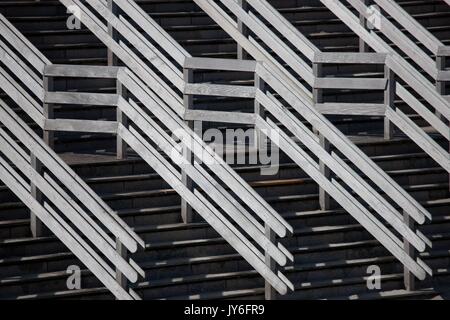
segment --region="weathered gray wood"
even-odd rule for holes
[[[46,221],[47,227],[79,258],[108,289],[118,298],[125,300],[132,300],[131,296],[119,286],[108,270],[109,266],[98,256],[92,256],[85,248],[89,247],[81,237],[73,236],[76,234],[70,226],[62,220],[57,220],[48,210],[43,208],[29,193],[23,186],[24,181],[19,182],[19,175],[13,175],[9,172],[15,172],[0,156],[0,176],[2,176],[2,180],[12,191],[31,211],[35,212],[42,221]]]
[[[217,96],[224,97],[252,98],[253,100],[255,97],[255,88],[251,87],[230,85],[201,84],[195,84],[189,83],[185,85],[184,94],[191,95]]]
[[[45,226],[42,222],[37,216],[34,212],[30,211],[30,227],[33,238],[43,237],[46,232]],[[35,184],[31,183],[31,195],[39,204],[43,205],[43,200],[44,200],[42,192],[38,188]],[[31,155],[31,165],[34,170],[39,174],[43,175],[43,170],[42,163],[33,155]]]
[[[47,65],[44,70],[44,75],[48,77],[61,77],[84,78],[112,79],[116,79],[118,72],[120,69],[119,67],[109,66],[95,66],[73,65]]]
[[[429,50],[434,54],[437,54],[439,48],[443,45],[441,41],[429,31],[421,24],[417,21],[406,11],[398,4],[394,1],[386,0],[374,0],[374,1],[402,26],[414,37]]]
[[[45,122],[54,118],[54,109],[53,105],[44,102],[43,105],[43,115],[45,118],[42,128],[43,128],[43,139],[46,144],[52,149],[54,149],[54,132],[51,130],[46,130],[45,127]],[[54,86],[54,82],[53,78],[45,76],[43,78],[43,82],[44,89],[45,91],[44,96],[45,98],[45,93],[52,91]]]
[[[223,159],[212,150],[212,148],[205,144],[201,138],[190,129],[177,117],[173,114],[168,113],[167,109],[163,108],[164,102],[146,90],[146,85],[139,79],[130,73],[124,73],[118,76],[133,95],[137,97],[154,114],[174,133],[182,140],[193,141],[193,143],[189,143],[192,151],[196,152],[198,157],[204,160],[204,163],[210,167],[221,180],[229,186],[231,190],[250,206],[259,217],[270,224],[271,228],[281,237],[285,237],[288,232],[292,232],[292,227],[272,208],[267,203],[264,199],[251,188],[247,184],[235,171],[230,168]]]
[[[110,121],[84,120],[60,119],[50,119],[45,121],[44,130],[49,131],[73,132],[96,133],[103,133],[116,134],[117,130],[118,122]]]
[[[42,106],[36,101],[20,86],[14,80],[1,66],[0,69],[0,86],[5,93],[25,111],[30,117],[38,126],[42,128],[44,124],[44,117],[43,113]]]
[[[116,94],[87,93],[83,92],[46,92],[45,94],[44,103],[49,104],[70,104],[81,105],[104,106],[117,106],[118,95]]]
[[[365,53],[335,52],[315,52],[313,63],[334,64],[384,64],[386,60],[387,55],[383,53]]]
[[[116,142],[117,158],[120,160],[126,159],[128,155],[127,154],[127,149],[128,147],[121,137],[117,134],[117,130],[116,132]],[[121,124],[125,127],[128,128],[129,124],[128,118],[123,113],[121,109],[117,108],[116,112],[117,118],[116,117],[117,122]],[[117,94],[121,97],[125,99],[127,99],[128,94],[127,93],[127,89],[119,82],[121,81],[116,81],[116,86]]]
[[[129,23],[126,23],[124,19],[120,19],[113,14],[110,10],[97,0],[86,0],[87,3],[99,13],[102,17],[106,19],[111,26],[124,38],[144,55],[147,60],[151,63],[180,90],[182,90],[184,84],[181,71],[175,66],[162,54],[158,51],[156,47],[151,44],[140,32]],[[110,50],[114,50],[111,47]]]
[[[255,130],[255,145],[258,151],[259,150],[265,150],[262,148],[267,148],[267,143],[265,135],[264,135],[258,127],[256,127]],[[264,119],[265,119],[266,116],[264,107],[259,103],[258,99],[255,99],[255,103],[253,120],[253,124],[255,124],[255,116],[259,116]],[[264,81],[255,73],[255,88],[263,92],[266,92],[266,89]]]
[[[235,228],[230,225],[225,223],[226,219],[220,214],[218,210],[214,210],[212,205],[205,202],[205,198],[199,199],[198,195],[189,190],[173,172],[176,171],[158,152],[141,137],[137,138],[137,132],[132,133],[124,128],[123,126],[119,125],[119,132],[127,143],[148,163],[151,163],[154,170],[162,176],[164,180],[168,182],[198,213],[240,254],[281,294],[287,293],[287,288],[283,281],[278,278],[265,264],[264,261],[249,248],[250,242],[244,242],[236,235],[241,233]]]
[[[129,281],[119,268],[116,268],[116,280],[121,287],[126,291],[128,292],[130,288]],[[128,251],[126,247],[119,241],[121,240],[116,240],[116,249],[118,254],[126,261],[128,260]]]
[[[179,65],[182,66],[186,57],[190,57],[190,54],[178,43],[157,23],[134,1],[122,0],[115,0],[116,4],[135,22],[163,48],[166,52],[170,54]]]
[[[450,172],[450,166],[449,153],[445,150],[433,139],[428,135],[416,124],[406,115],[402,111],[398,109],[394,110],[390,108],[387,108],[387,116],[394,124],[414,141],[416,142],[418,146],[424,150],[428,154],[448,172]]]
[[[193,210],[189,203],[183,198],[181,200],[181,214],[183,222],[187,224],[192,223],[194,218],[193,215]],[[193,192],[194,182],[184,169],[182,172],[182,181],[183,183],[189,191]],[[184,106],[187,112],[194,108],[193,100],[193,96],[184,92],[183,98],[184,100]],[[194,161],[194,154],[187,145],[183,145],[183,154],[185,158],[189,164],[193,165]],[[193,74],[194,76],[193,70],[187,69],[183,69],[185,85],[186,86],[194,81]],[[195,122],[191,120],[186,119],[186,123],[188,127],[192,130],[194,130]]]
[[[325,89],[338,89],[361,90],[386,90],[387,80],[385,79],[380,79],[358,78],[316,78],[313,85],[314,88]]]
[[[108,49],[108,54],[107,52],[108,58],[107,57],[108,62],[108,66],[117,66],[118,64],[118,60],[114,53],[111,49]],[[108,33],[115,41],[119,42],[120,40],[120,35],[111,23],[108,23]],[[120,10],[118,6],[116,4],[114,0],[107,0],[107,6],[110,11],[115,15],[119,15],[120,14]]]
[[[271,121],[264,121],[257,116],[257,125],[267,130],[278,130],[280,139],[277,142],[280,148],[306,172],[311,177],[340,203],[344,209],[348,211],[351,215],[385,246],[391,253],[405,265],[420,279],[424,279],[426,275],[424,270],[417,262],[413,260],[404,252],[401,241],[393,235],[391,231],[385,227],[382,223],[373,218],[373,215],[366,209],[348,192],[338,183],[334,179],[332,183],[320,173],[320,170],[314,160],[294,142],[289,142],[290,138],[282,131]]]
[[[397,82],[395,73],[387,66],[385,66],[385,76],[388,80],[388,84],[386,89],[384,93],[384,104],[390,108],[395,109],[395,105],[396,89]],[[385,140],[391,140],[394,136],[395,128],[388,117],[384,117],[384,136]]]
[[[42,75],[45,66],[52,63],[25,37],[0,13],[0,34],[5,38],[6,42],[12,45],[16,50],[19,53]]]
[[[276,300],[277,296],[276,290],[274,289],[268,281],[266,281],[265,284],[265,300]],[[272,258],[270,254],[266,253],[265,258],[265,262],[267,266],[270,270],[276,274],[278,273],[276,262]],[[267,238],[270,242],[275,243],[277,242],[276,235],[270,228],[271,227],[266,226],[265,229],[265,234]]]
[[[184,120],[189,121],[201,121],[223,123],[248,124],[255,124],[255,118],[254,114],[234,112],[209,111],[205,110],[187,110],[184,117]]]
[[[371,116],[384,116],[386,111],[386,105],[382,104],[358,103],[336,103],[333,102],[329,103],[325,103],[315,104],[315,108],[321,113],[325,115],[348,115]]]
[[[0,114],[2,117],[2,121],[17,138],[23,141],[29,141],[27,147],[32,154],[36,155],[46,168],[59,178],[59,181],[69,189],[76,198],[84,199],[83,203],[103,224],[107,226],[111,233],[122,241],[131,252],[136,252],[138,242],[141,247],[144,244],[137,234],[123,222],[85,182],[73,172],[71,168],[59,158],[57,154],[53,151],[39,138],[35,134],[21,119],[14,116],[15,114],[9,107],[0,101]]]
[[[450,46],[440,46],[436,55],[439,56],[445,57],[449,57],[450,55]]]
[[[438,74],[436,80],[439,81],[443,82],[446,81],[450,81],[450,71],[438,71]]]
[[[227,59],[207,58],[203,58],[191,57],[186,59],[184,64],[184,68],[188,69],[209,70],[231,71],[242,72],[255,72],[257,62],[250,60],[239,60]]]
[[[238,44],[237,47],[237,59],[242,60],[247,59],[248,55],[242,47]],[[245,24],[240,20],[238,20],[237,25],[238,23],[238,28],[242,35],[246,36],[247,37],[249,33],[249,30]],[[243,10],[248,11],[249,8],[247,0],[237,0],[239,5]]]
[[[405,227],[402,221],[402,215],[361,177],[355,172],[343,160],[338,160],[330,155],[324,148],[302,131],[308,130],[304,126],[297,123],[301,122],[297,119],[296,123],[290,123],[284,120],[289,111],[285,110],[277,110],[277,106],[272,103],[270,99],[267,98],[258,92],[257,97],[264,106],[280,121],[285,125],[288,130],[295,134],[298,139],[306,146],[328,167],[358,194],[366,202],[388,222],[401,234],[408,238],[416,246],[419,251],[423,251],[426,243],[410,230]],[[324,175],[321,171],[323,177]]]
[[[370,48],[368,44],[361,38],[359,40],[359,52],[362,53],[366,53],[370,51]],[[360,14],[359,17],[360,23],[362,27],[367,28],[368,26],[368,22],[366,18],[363,14]],[[364,4],[364,5],[368,6],[369,5],[371,0],[361,0]]]
[[[404,270],[404,283],[406,290],[411,291],[417,290],[416,289],[416,283],[414,275],[409,269],[405,267]],[[404,247],[405,251],[412,259],[416,259],[417,255],[414,247],[406,240],[404,240]],[[409,228],[414,229],[415,225],[414,221],[410,217],[407,212],[404,212],[404,220],[406,224],[407,224]]]
[[[106,241],[104,237],[100,236],[93,226],[95,225],[94,220],[85,212],[78,212],[65,197],[61,197],[60,192],[64,190],[60,188],[56,189],[37,172],[33,170],[32,166],[24,159],[19,154],[16,150],[20,148],[18,144],[13,141],[1,128],[0,131],[0,149],[15,165],[46,197],[46,198],[56,206],[68,220],[72,222],[107,258],[119,268],[130,281],[137,282],[137,272],[119,256],[111,244]]]
[[[274,27],[296,48],[303,54],[311,61],[312,61],[315,52],[318,52],[319,50],[315,45],[288,21],[279,11],[274,8],[265,0],[247,0],[247,2],[261,14],[264,18],[266,20]]]

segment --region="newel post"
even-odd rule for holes
[[[239,18],[237,22],[238,24],[238,29],[240,33],[247,37],[249,33],[249,31],[245,24],[244,24]],[[241,60],[247,59],[248,55],[246,51],[238,44],[237,47],[237,58]],[[249,6],[248,5],[247,0],[238,0],[238,3],[244,11],[248,11]]]
[[[181,207],[181,213],[183,222],[187,224],[193,222],[193,209],[184,198],[182,198]],[[183,154],[185,158],[190,164],[194,164],[194,155],[189,147],[194,147],[187,145],[193,142],[188,140],[183,146]],[[183,169],[182,171],[182,181],[185,186],[191,191],[193,191],[193,181],[187,174]],[[193,110],[193,96],[189,94],[184,94],[183,97],[185,110]],[[193,83],[193,70],[188,68],[183,69],[185,84]],[[190,129],[195,130],[195,121],[187,120],[186,122]]]
[[[324,189],[320,187],[319,190],[319,203],[322,210],[329,210],[331,207],[331,199]],[[323,98],[323,89],[317,88],[313,88],[313,98],[315,104],[323,103],[324,99]],[[323,77],[323,66],[321,63],[317,63],[313,62],[313,72],[315,79]],[[331,152],[331,144],[322,134],[318,133],[321,145],[328,153]],[[323,161],[320,160],[319,163],[321,172],[327,179],[331,179],[331,172],[329,168],[325,165]]]
[[[387,86],[385,90],[385,96],[384,101],[386,106],[394,110],[396,108],[395,104],[396,88],[396,75],[386,63],[385,65],[385,77],[387,81]],[[385,115],[384,122],[384,136],[385,140],[391,140],[393,137],[395,132],[395,128],[392,122]]]
[[[107,57],[108,59],[108,66],[117,66],[118,64],[118,59],[117,57],[111,49],[108,49]],[[120,10],[120,9],[115,2],[115,0],[107,0],[108,5],[108,9],[116,16],[117,16]],[[114,39],[112,40],[118,41],[120,36],[119,34],[113,26],[109,23],[108,24],[108,34]]]
[[[370,50],[370,48],[368,44],[361,38],[359,40],[359,51],[362,53],[371,51]],[[360,24],[366,29],[368,28],[368,21],[365,16],[365,15],[361,13],[359,16],[360,20]],[[360,0],[362,1],[364,5],[369,6],[371,0]]]
[[[117,267],[116,270],[116,280],[121,287],[127,292],[129,292],[130,286],[129,280],[127,278]],[[129,255],[129,254],[128,250],[118,238],[116,238],[116,250],[119,255],[125,260],[128,261]]]
[[[117,157],[118,160],[122,160],[127,158],[128,156],[127,152],[128,146],[119,134],[117,133],[116,143]],[[116,105],[117,123],[122,125],[127,128],[129,127],[129,120],[125,113],[121,110],[119,106]],[[128,92],[125,86],[117,79],[116,82],[116,88],[118,97],[124,98],[126,101]]]
[[[277,298],[277,292],[267,280],[265,282],[265,300],[276,300]],[[278,273],[277,263],[276,262],[271,256],[268,252],[265,252],[265,262],[267,266],[274,274]],[[268,240],[273,243],[277,246],[277,243],[276,234],[270,227],[266,222],[265,227],[265,235]]]

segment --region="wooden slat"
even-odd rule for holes
[[[27,147],[43,164],[47,168],[56,176],[63,185],[70,189],[73,195],[79,199],[84,199],[83,204],[103,223],[113,235],[119,239],[127,247],[130,252],[137,252],[137,245],[144,246],[145,244],[135,232],[121,220],[95,192],[52,150],[19,118],[15,117],[15,113],[6,105],[0,99],[0,113],[3,122],[14,135],[19,139],[23,141],[29,141]]]
[[[120,69],[119,67],[105,66],[97,66],[75,65],[47,65],[44,70],[44,75],[50,77],[62,77],[85,78],[112,79],[116,79],[118,72]]]
[[[274,8],[265,0],[246,0],[250,5],[258,11],[264,18],[267,21],[274,27],[296,48],[303,54],[311,61],[312,61],[315,52],[320,50],[306,37],[285,18],[279,11]]]
[[[147,163],[151,163],[154,170],[185,199],[206,221],[209,224],[240,254],[268,281],[276,288],[279,293],[284,294],[287,292],[287,288],[283,281],[281,281],[249,247],[250,243],[241,241],[237,234],[240,232],[223,221],[227,221],[217,210],[211,211],[212,205],[206,204],[202,201],[181,183],[181,178],[173,173],[176,171],[150,144],[144,142],[143,137],[137,137],[137,132],[132,133],[120,124],[119,126],[119,133],[130,147],[134,149]]]
[[[443,57],[447,57],[450,56],[450,46],[442,46],[438,48],[437,56]]]
[[[178,43],[157,23],[134,1],[122,0],[115,0],[115,3],[136,23],[157,43],[168,53],[175,59],[180,66],[182,66],[186,57],[190,57],[190,54]]]
[[[370,116],[384,116],[386,111],[386,105],[382,104],[346,103],[324,103],[320,104],[316,104],[315,107],[320,113],[327,115],[347,115]]]
[[[185,84],[184,94],[191,95],[215,96],[224,97],[252,98],[251,99],[255,98],[255,88],[246,86],[225,85],[203,84]]]
[[[99,121],[83,120],[61,119],[46,119],[45,121],[44,130],[52,131],[69,132],[95,133],[116,134],[117,130],[118,123],[110,121]]]
[[[333,52],[316,52],[314,58],[314,63],[333,64],[384,64],[386,60],[387,55],[383,53],[363,53]]]
[[[207,111],[205,110],[187,110],[184,117],[184,120],[191,121],[202,121],[222,123],[248,124],[255,124],[255,115],[253,114],[234,112]]]
[[[118,299],[131,300],[132,298],[115,280],[108,270],[108,265],[98,256],[92,256],[87,249],[90,246],[80,237],[73,236],[76,234],[70,226],[62,220],[57,220],[48,210],[43,208],[31,195],[27,189],[23,187],[23,181],[19,183],[20,175],[16,174],[11,174],[11,172],[15,172],[10,165],[0,157],[0,175],[3,181],[8,187],[32,212],[38,216],[41,221],[45,221],[47,226],[62,242],[66,246],[74,253],[76,257],[80,259],[93,273]]]
[[[211,70],[229,71],[244,72],[255,72],[256,68],[256,61],[248,60],[223,59],[209,58],[203,58],[191,57],[186,59],[184,64],[184,68],[188,69]]]
[[[436,80],[439,81],[450,81],[450,71],[440,71],[439,70],[438,75]]]
[[[104,106],[117,106],[117,101],[119,96],[116,94],[87,93],[82,92],[45,92],[44,103],[49,104],[68,104],[81,105]]]
[[[335,180],[333,183],[322,174],[316,162],[284,133],[271,121],[267,122],[257,115],[256,123],[259,128],[267,130],[275,130],[281,133],[278,141],[273,141],[294,161],[310,176],[329,194],[339,202],[344,209],[348,212],[369,232],[382,243],[384,247],[388,250],[417,276],[421,279],[425,279],[425,272],[421,266],[407,255],[401,246],[400,240],[387,228],[382,223],[375,219],[371,213],[366,209],[349,193],[338,183]]]
[[[446,170],[446,171],[450,173],[450,160],[449,153],[445,150],[419,127],[400,110],[398,109],[395,111],[388,107],[386,115],[389,119],[402,131],[412,139],[421,148]]]
[[[435,36],[425,27],[417,21],[406,11],[398,4],[394,1],[388,0],[373,0],[402,26],[414,37],[421,43],[429,50],[434,54],[436,54],[440,46],[442,46],[442,42]]]
[[[358,78],[316,78],[313,87],[320,89],[338,89],[361,90],[385,90],[387,85],[387,79],[380,79]]]

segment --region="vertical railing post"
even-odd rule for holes
[[[276,300],[277,296],[277,292],[276,291],[271,285],[268,281],[265,281],[265,300]],[[278,273],[276,261],[272,258],[268,252],[265,252],[265,262],[267,266],[270,270],[276,274]],[[265,234],[268,240],[269,239],[273,244],[277,245],[276,233],[266,224],[265,227]]]
[[[128,155],[127,152],[128,146],[119,134],[117,134],[116,143],[117,155],[117,159],[121,160],[126,159]],[[128,128],[129,123],[129,119],[128,118],[120,108],[119,106],[116,106],[117,122],[127,128]],[[122,98],[127,99],[127,90],[125,86],[117,79],[116,83],[117,91],[117,95]]]
[[[248,58],[248,54],[238,43],[237,48],[237,55],[238,59],[243,60]],[[242,21],[238,19],[238,28],[241,33],[242,34],[247,37],[249,32],[248,28],[246,26]],[[238,0],[238,4],[241,6],[243,10],[248,11],[248,5],[247,0]]]
[[[129,292],[130,286],[129,282],[125,275],[117,268],[116,269],[116,280],[121,287],[127,292]],[[125,260],[128,261],[128,254],[129,254],[127,249],[122,243],[119,239],[116,239],[116,250],[119,255]]]
[[[264,134],[261,131],[258,127],[255,127],[255,146],[258,152],[267,148],[267,141]],[[255,72],[255,87],[263,92],[267,91],[266,90],[266,85],[264,80]],[[265,108],[261,105],[257,99],[255,99],[255,106],[254,111],[256,116],[261,116],[264,120],[265,116]]]
[[[319,187],[319,202],[321,210],[329,210],[331,206],[331,201],[330,197],[323,188]],[[323,89],[317,88],[313,88],[313,98],[315,104],[323,103]],[[313,63],[313,73],[315,78],[319,78],[323,76],[323,65],[320,63]],[[318,134],[320,139],[321,146],[328,152],[331,152],[331,145],[329,141],[319,132]],[[328,179],[332,178],[331,177],[331,172],[329,168],[325,165],[323,161],[319,160],[320,169],[322,174]]]
[[[184,223],[193,223],[193,210],[191,206],[187,202],[183,197],[181,205],[181,212],[182,218]],[[190,164],[194,164],[194,157],[193,153],[189,147],[194,147],[187,144],[191,143],[192,145],[192,141],[186,141],[183,147],[183,154],[185,158]],[[182,170],[182,182],[189,190],[193,191],[193,183],[192,179],[188,176],[184,170]],[[185,110],[193,109],[193,96],[188,94],[184,94],[183,97]],[[193,81],[193,70],[185,68],[183,70],[185,84],[192,83]],[[186,123],[190,129],[195,130],[194,124],[195,125],[194,121],[187,120]]]
[[[414,274],[405,267],[404,268],[404,281],[405,289],[409,291],[414,291],[415,289],[416,282]],[[404,241],[404,248],[406,253],[414,260],[416,260],[416,250],[405,238]],[[405,223],[410,229],[415,230],[415,225],[414,221],[411,217],[407,212],[404,212],[404,221]]]
[[[362,53],[371,51],[370,50],[370,48],[368,44],[361,38],[359,40],[359,51]],[[366,29],[368,28],[368,22],[365,16],[361,13],[359,16],[361,25]],[[360,0],[362,1],[364,5],[368,6],[370,4],[370,0]]]
[[[117,57],[111,49],[108,49],[108,54],[107,52],[108,58],[108,66],[117,66],[118,64],[118,59]],[[108,2],[108,8],[113,14],[117,16],[119,12],[120,9],[115,2],[115,0],[107,0]],[[118,41],[119,39],[119,34],[115,29],[109,22],[108,24],[108,31],[109,35],[114,39],[112,40]]]
[[[45,226],[38,218],[33,212],[30,212],[30,226],[31,232],[33,237],[39,237],[44,236],[47,230]],[[54,132],[46,129],[46,125],[44,122],[43,137],[44,142],[51,148],[54,149]],[[31,164],[33,168],[38,174],[42,175],[44,170],[42,163],[37,158],[34,154],[31,154]],[[53,105],[44,102],[43,107],[43,114],[45,120],[54,118],[54,109]],[[53,78],[48,76],[44,75],[43,80],[44,96],[48,92],[54,90],[53,85]],[[33,184],[31,184],[31,195],[42,205],[44,201],[44,196],[40,190]]]
[[[395,74],[387,64],[385,64],[385,77],[387,80],[387,86],[385,92],[384,102],[386,106],[391,108],[395,110],[396,82],[396,78]],[[392,122],[385,115],[384,122],[384,136],[385,140],[390,140],[394,137],[395,128]]]
[[[436,58],[436,64],[437,72],[443,71],[446,70],[446,65],[447,59],[446,61],[447,56],[441,56],[440,52],[438,51]],[[446,82],[444,81],[440,81],[438,78],[436,81],[436,88],[439,94],[444,96],[447,94],[446,89]],[[442,119],[442,115],[437,111],[436,110],[436,116]],[[450,142],[449,144],[449,154],[450,152]],[[450,173],[449,175],[449,183],[450,181]],[[450,183],[449,185],[449,191],[450,189]]]

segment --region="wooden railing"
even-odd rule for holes
[[[122,221],[117,215],[52,149],[4,101],[0,99],[0,123],[5,127],[0,129],[0,178],[11,190],[31,211],[32,231],[35,236],[41,236],[43,232],[43,224],[61,240],[75,255],[105,286],[116,298],[131,300],[140,298],[130,287],[130,283],[135,283],[145,272],[128,256],[128,252],[133,253],[145,245],[137,234]],[[38,127],[46,131],[46,125],[51,127],[54,123],[46,123],[46,112],[43,106],[45,98],[45,89],[42,78],[45,69],[50,67],[50,62],[8,22],[4,17],[0,14],[0,48],[2,59],[0,70],[0,87],[14,103],[24,111]]]
[[[316,109],[311,90],[297,80],[300,76],[312,89],[316,81],[313,68],[291,48],[299,48],[300,54],[313,61],[320,52],[313,46],[291,25],[276,12],[266,1],[248,0],[244,7],[234,0],[193,0],[239,44],[240,49],[260,62],[257,67],[256,74],[265,84],[265,91],[258,89],[256,95],[256,100],[308,149],[320,159],[320,164],[312,160],[299,145],[293,142],[287,134],[280,130],[281,148],[312,177],[327,194],[331,196],[392,253],[398,259],[403,263],[406,269],[420,279],[424,279],[426,274],[432,272],[420,259],[416,259],[413,251],[409,250],[410,245],[422,252],[430,242],[415,228],[412,222],[423,224],[426,217],[431,218],[430,214],[358,148]],[[271,92],[276,93],[287,104],[304,119],[311,124],[320,137],[315,135]],[[366,203],[393,228],[402,235],[403,241],[396,236],[370,211],[366,207]],[[257,117],[257,125],[267,129],[278,130],[277,125],[262,117]],[[325,174],[323,167],[329,168],[334,173],[335,179]],[[384,198],[383,194],[389,197],[405,215]],[[366,182],[366,177],[378,187],[377,190]],[[282,66],[281,60],[291,69],[292,73]],[[343,155],[330,151],[333,146]],[[364,174],[362,175],[353,170],[353,166]],[[347,158],[352,166],[345,162],[343,157]],[[261,20],[258,15],[264,16],[265,23]],[[388,83],[390,79],[382,79],[383,83]],[[268,47],[274,52],[269,52],[263,47]],[[325,141],[330,144],[329,148],[325,146]],[[226,8],[232,15],[228,14]]]
[[[389,54],[386,64],[390,71],[392,78],[396,78],[407,84],[405,85],[395,80],[395,94],[430,125],[441,136],[450,141],[450,131],[447,123],[450,119],[450,103],[442,90],[445,88],[444,82],[450,79],[450,72],[438,70],[437,65],[444,68],[443,59],[448,50],[431,34],[425,28],[421,26],[398,5],[391,1],[375,1],[378,5],[387,11],[417,39],[437,56],[437,63],[413,41],[380,12],[380,31],[392,41],[419,66],[436,81],[436,86],[432,83],[398,53],[373,30],[368,30],[360,24],[360,20],[346,7],[339,0],[320,0],[357,34],[363,42],[377,52]],[[440,165],[448,172],[450,172],[449,154],[446,149],[440,146],[436,141],[399,109],[395,107],[393,103],[387,107],[386,116],[393,124],[414,141]],[[353,6],[362,17],[369,19],[370,11],[366,5],[367,1],[355,0],[346,1]]]
[[[271,288],[281,294],[286,294],[294,286],[273,264],[282,267],[293,261],[293,257],[277,239],[285,237],[293,232],[292,227],[259,195],[217,154],[205,143],[183,119],[186,113],[183,95],[189,87],[185,85],[183,70],[184,62],[191,56],[183,49],[133,1],[99,1],[59,0],[66,6],[77,5],[81,11],[81,20],[110,50],[110,64],[120,62],[127,66],[118,73],[118,80],[128,93],[127,97],[119,97],[117,108],[126,118],[127,125],[119,124],[117,133],[119,137],[149,164],[182,197],[182,218],[188,223],[192,220],[193,210],[202,217],[258,272],[263,276]],[[149,37],[163,49],[156,48],[149,39]],[[134,50],[138,50],[142,58],[136,54]],[[96,15],[101,16],[105,21],[98,19]],[[161,73],[160,77],[154,69]],[[143,30],[138,30],[135,25]]]

